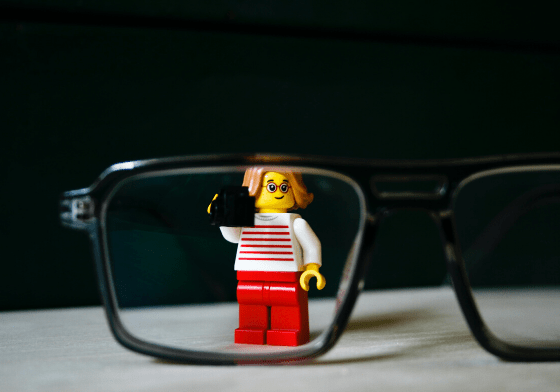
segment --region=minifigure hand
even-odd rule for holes
[[[218,194],[215,194],[214,198],[213,198],[211,203],[210,204],[207,209],[207,213],[210,214],[212,204],[216,199],[218,196]]]
[[[301,274],[300,279],[300,285],[305,291],[309,291],[309,282],[312,277],[315,277],[317,280],[317,290],[321,290],[326,286],[326,281],[323,275],[319,271],[319,265],[314,263],[306,265],[306,271]]]

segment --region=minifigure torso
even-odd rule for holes
[[[256,213],[255,218],[255,227],[242,227],[235,263],[234,269],[240,271],[299,271],[303,270],[302,251],[294,232],[294,221],[302,216],[297,214],[287,213]]]

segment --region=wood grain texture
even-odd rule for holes
[[[483,351],[472,338],[449,288],[364,292],[341,340],[333,350],[316,361],[299,365],[218,367],[171,364],[133,353],[119,346],[110,334],[101,308],[81,308],[61,310],[6,312],[0,315],[0,391],[244,391],[348,391],[380,390],[385,391],[501,391],[558,391],[560,383],[560,363],[507,363]]]

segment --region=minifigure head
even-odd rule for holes
[[[249,195],[256,197],[255,207],[259,209],[275,209],[288,211],[306,207],[313,199],[313,194],[307,192],[307,189],[303,181],[301,173],[287,170],[285,171],[274,169],[268,170],[264,167],[254,167],[247,170],[244,177],[243,186],[249,187]]]

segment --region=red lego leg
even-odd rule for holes
[[[235,343],[252,344],[266,344],[266,330],[269,329],[270,321],[270,310],[263,302],[262,294],[263,290],[263,282],[252,282],[240,281],[238,285],[237,294],[239,305],[239,328],[235,330]]]
[[[252,344],[266,344],[266,331],[269,327],[270,311],[268,307],[261,305],[245,305],[239,304],[239,328],[235,330],[235,343]]]
[[[271,310],[271,322],[270,329],[267,333],[267,344],[271,345],[294,346],[305,344],[309,341],[309,327],[308,304],[307,292],[300,288],[299,281],[292,283],[271,283],[268,291],[269,301],[272,305]]]
[[[309,331],[308,312],[307,303],[303,306],[285,307],[271,307],[271,328],[267,333],[267,344],[271,345],[292,346],[297,346],[309,342]]]

